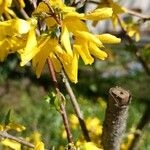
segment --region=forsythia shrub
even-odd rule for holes
[[[91,33],[87,26],[86,21],[89,20],[93,21],[93,25],[96,25],[98,21],[106,19],[111,19],[115,28],[118,23],[118,15],[127,11],[126,8],[120,6],[112,0],[102,0],[93,11],[86,13],[81,13],[74,7],[70,5],[66,5],[62,0],[44,0],[40,2],[32,13],[30,17],[26,17],[26,19],[23,19],[17,15],[14,6],[20,10],[24,10],[26,4],[24,0],[0,0],[0,61],[5,61],[8,55],[13,53],[17,53],[20,59],[20,65],[24,66],[31,61],[32,65],[37,77],[39,78],[45,65],[47,59],[50,59],[54,68],[55,72],[61,72],[63,68],[71,82],[78,83],[78,69],[79,59],[81,58],[85,65],[92,64],[95,58],[97,58],[101,60],[105,60],[108,56],[106,52],[107,48],[106,49],[105,44],[111,44],[120,43],[121,39],[113,35],[106,33],[98,35]],[[93,141],[91,142],[85,142],[82,137],[78,140],[76,144],[77,148],[70,144],[65,148],[67,149],[72,148],[70,149],[89,150],[100,150],[102,149],[97,140],[102,133],[102,127],[98,118],[87,118],[86,123],[91,137]],[[127,24],[128,23],[121,22],[130,37],[135,36],[137,41],[139,40],[139,30],[138,25],[133,23]],[[26,140],[33,143],[35,146],[34,150],[44,150],[44,145],[41,141],[39,133],[34,133],[32,136],[27,138]],[[6,125],[0,125],[0,131],[16,130],[18,133],[25,129],[22,125],[10,123]],[[4,139],[0,143],[11,148],[15,150],[21,150],[21,144],[11,139]],[[78,119],[73,116],[69,116],[72,118],[70,121],[72,125],[71,126],[75,131],[78,126]],[[122,145],[122,149],[124,150],[127,144],[128,146],[129,142],[125,145],[126,144]],[[64,132],[62,136],[66,138],[65,134]],[[129,137],[130,140],[134,138]]]

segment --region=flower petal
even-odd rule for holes
[[[119,43],[121,42],[121,39],[116,37],[116,36],[109,34],[100,34],[102,35],[97,35],[97,36],[102,43],[106,43],[110,44]]]
[[[96,44],[101,47],[103,47],[103,45],[99,39],[94,35],[88,32],[82,31],[77,31],[76,34],[76,36],[81,38],[84,39],[84,40],[82,40],[81,44],[81,46],[83,41],[83,44],[85,39],[86,40],[92,42]],[[80,40],[81,40],[81,39],[80,38]]]
[[[11,19],[7,21],[0,22],[0,32],[2,37],[2,35],[5,36],[13,36],[19,34],[27,34],[25,33],[29,32],[30,28],[30,23],[22,19]]]
[[[89,44],[90,52],[91,54],[100,59],[103,60],[107,57],[107,53],[99,49],[95,44],[91,43]]]
[[[100,8],[96,9],[92,12],[88,14],[86,14],[84,18],[87,20],[100,20],[107,19],[111,17],[113,12],[112,9],[113,8],[106,7],[104,8]]]
[[[61,42],[68,54],[72,55],[72,50],[70,40],[69,33],[67,28],[65,24],[63,24],[62,27],[61,38]]]
[[[29,33],[28,35],[27,42],[26,47],[25,45],[24,51],[21,55],[21,61],[20,65],[22,66],[26,64],[28,62],[36,55],[39,50],[37,47],[37,41],[36,37],[35,30],[36,29],[32,28]]]
[[[88,42],[86,42],[82,40],[81,42],[84,42],[83,45],[74,44],[74,48],[79,54],[82,58],[85,64],[92,64],[94,60],[92,56],[90,54],[88,47]]]

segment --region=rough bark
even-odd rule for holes
[[[131,98],[131,97],[130,93],[126,90],[120,87],[114,87],[109,90],[109,98],[107,106],[105,118],[103,126],[102,143],[104,150],[120,150],[120,145],[126,126],[126,122],[128,114],[128,106],[130,102]]]

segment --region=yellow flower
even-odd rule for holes
[[[107,8],[100,8],[96,9],[92,12],[91,13],[87,13],[84,18],[88,20],[100,20],[107,19],[111,17],[112,17],[112,12],[113,14],[112,8],[111,8],[105,7]]]
[[[20,34],[25,34],[29,32],[30,28],[30,23],[22,19],[11,19],[7,21],[1,21],[0,24],[0,34],[1,32],[0,36],[0,40],[1,40],[7,36],[16,36]]]
[[[21,150],[21,144],[15,141],[9,139],[5,139],[1,141],[2,144],[8,147],[9,147],[14,150]]]
[[[0,22],[0,53],[0,61],[4,61],[8,54],[13,53],[22,48],[25,46],[27,40],[26,36],[30,29],[30,23],[22,19],[11,19],[7,21]]]
[[[42,142],[38,142],[35,146],[34,150],[45,150],[44,145],[44,143]]]
[[[72,57],[72,50],[70,40],[69,32],[65,24],[63,24],[62,27],[61,38],[61,42],[62,46],[64,46],[65,50],[66,48],[67,53],[71,55]]]
[[[67,75],[72,82],[77,83],[78,79],[78,57],[79,59],[77,52],[75,51],[73,52],[73,56],[71,56],[64,51],[60,46],[56,47],[58,48],[56,54],[61,62]]]
[[[112,44],[119,43],[122,41],[120,40],[122,39],[118,38],[117,37],[107,33],[108,34],[104,34],[98,35],[97,36],[101,42],[105,44],[105,43],[108,44]]]
[[[15,123],[9,122],[11,123],[9,123],[6,125],[0,124],[0,131],[3,131],[14,130],[18,132],[21,132],[26,129],[23,125]],[[5,146],[9,147],[14,150],[21,150],[21,144],[15,141],[8,139],[3,139],[2,141],[1,139],[1,144],[5,145]]]
[[[91,19],[95,20],[100,19],[105,19],[111,17],[112,13],[112,8],[108,8],[98,9],[93,12],[86,14],[87,15],[80,13],[76,12],[75,8],[66,6],[61,0],[49,0],[49,5],[51,5],[57,17],[61,16],[61,20],[59,24],[50,14],[51,13],[47,4],[43,2],[39,3],[39,4],[33,15],[38,15],[42,17],[46,24],[48,28],[50,33],[54,32],[57,27],[60,37],[56,36],[54,37],[51,35],[43,36],[36,38],[35,33],[31,28],[28,36],[28,40],[26,45],[24,49],[20,51],[21,55],[21,64],[22,66],[32,59],[32,65],[36,72],[37,77],[40,77],[43,68],[45,64],[47,58],[50,58],[53,64],[55,71],[60,72],[63,67],[67,75],[72,82],[77,83],[78,79],[78,61],[80,56],[86,64],[93,64],[94,60],[93,56],[103,60],[107,57],[107,54],[103,51],[105,48],[100,40],[104,40],[104,44],[108,40],[111,44],[111,39],[116,38],[108,35],[104,35],[100,37],[90,33],[85,23],[83,20]]]
[[[81,143],[80,150],[103,150],[99,148],[92,142],[87,142],[82,144]]]
[[[118,23],[118,19],[117,15],[121,13],[123,13],[127,10],[126,9],[115,2],[112,1],[114,0],[102,0],[98,6],[97,8],[101,8],[106,7],[112,8],[112,12],[113,11],[111,18],[112,16],[111,20],[112,19],[113,26],[116,27]],[[97,23],[98,22],[93,22],[94,27]]]
[[[28,141],[33,143],[35,146],[34,150],[44,150],[45,148],[44,149],[44,144],[41,140],[41,134],[39,132],[35,131],[31,136],[27,138]]]
[[[21,132],[26,129],[23,125],[16,123],[9,123],[8,125],[4,125],[0,124],[0,131],[1,131],[8,130],[6,131],[10,130],[14,130],[18,132]]]
[[[73,114],[71,114],[69,118],[70,123],[72,128],[75,129],[78,127],[79,123],[79,121],[77,117]]]
[[[128,142],[121,144],[121,150],[128,150],[129,149],[132,142],[134,138],[134,134],[133,133],[129,133],[127,137],[127,141]]]
[[[140,39],[140,32],[139,25],[137,24],[128,24],[126,27],[127,34],[131,37],[135,37],[135,41],[138,42]]]
[[[82,58],[85,64],[92,64],[94,61],[94,57],[93,59],[92,55],[100,59],[104,60],[107,56],[107,54],[99,48],[104,48],[103,44],[101,42],[97,37],[90,33],[88,32],[80,31],[75,34],[75,39],[74,48],[79,54]]]
[[[0,61],[4,61],[4,60],[7,56],[7,55],[15,52],[20,49],[24,47],[26,42],[26,38],[16,37],[8,37],[4,39],[1,41],[0,39]]]
[[[100,124],[100,120],[97,118],[88,118],[86,121],[87,128],[91,133],[95,135],[99,135],[102,134],[102,126]]]
[[[32,59],[32,64],[34,69],[35,69],[37,77],[39,78],[41,74],[43,68],[45,64],[47,58],[49,57],[50,53],[54,53],[54,51],[55,51],[58,44],[58,41],[56,39],[52,39],[49,37],[39,37],[41,38],[37,39],[37,45],[28,51],[28,49],[24,49],[27,51],[22,52],[21,57],[21,64],[22,66]]]
[[[16,17],[16,16],[14,12],[10,9],[8,8],[11,6],[12,2],[12,0],[0,0],[0,15],[5,14],[5,15],[8,19],[12,19],[11,18],[12,15],[15,19]]]

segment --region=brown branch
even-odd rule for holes
[[[30,3],[35,10],[37,7],[37,0],[29,0]]]
[[[150,105],[148,104],[144,113],[141,119],[140,120],[139,124],[137,125],[136,132],[134,134],[134,138],[129,149],[130,150],[138,150],[139,148],[141,139],[143,134],[142,134],[145,127],[146,126],[150,123],[150,114],[149,116]]]
[[[149,111],[150,107],[148,105],[138,125],[135,133],[134,136],[135,137],[131,144],[131,145],[129,149],[130,150],[138,150],[140,143],[140,141],[142,137],[142,131],[143,131],[145,126],[150,122],[150,118]],[[133,47],[133,51],[136,57],[143,67],[147,75],[150,77],[150,69],[147,63],[142,57],[139,51],[139,48],[135,45],[133,39],[132,41],[131,37],[128,36],[126,31],[124,29],[121,23],[121,21],[119,17],[118,16],[118,21],[123,32],[124,37],[126,37],[126,40],[127,38],[129,44],[134,45]],[[145,21],[150,19],[150,17],[142,15],[143,14],[138,14],[138,17],[142,18]],[[137,13],[136,14],[137,16]]]
[[[62,25],[61,18],[58,16],[56,14],[50,3],[51,2],[47,0],[43,0],[43,1],[48,7],[51,13],[51,16],[55,19],[59,26],[60,25],[61,26]]]
[[[29,17],[27,13],[26,13],[24,9],[20,8],[18,2],[15,0],[13,0],[14,3],[16,7],[19,11],[23,18],[27,20],[28,18],[29,20]]]
[[[132,10],[130,10],[126,8],[125,12],[129,14],[140,18],[146,21],[146,20],[150,20],[150,16],[145,15]]]
[[[76,115],[78,118],[81,128],[82,132],[84,137],[87,142],[91,141],[90,137],[89,136],[88,132],[84,119],[83,115],[80,109],[80,107],[75,96],[68,80],[63,70],[61,73],[63,80],[64,83],[68,94],[69,94],[71,102],[73,106],[74,112],[75,110]]]
[[[13,136],[9,134],[5,131],[0,131],[0,135],[3,139],[4,138],[8,139],[13,140],[23,145],[31,148],[35,148],[35,145],[31,143],[24,140],[24,139]]]
[[[71,6],[76,7],[78,5],[82,5],[82,6],[89,0],[80,0],[76,2],[76,0],[74,0],[71,5]]]
[[[63,121],[67,135],[67,138],[69,143],[73,143],[73,137],[71,133],[71,129],[70,129],[68,120],[65,108],[65,105],[64,104],[62,95],[59,89],[58,83],[57,81],[55,72],[51,61],[49,57],[47,60],[47,62],[48,66],[50,74],[51,74],[52,82],[53,80],[54,87],[58,96],[59,96],[61,103],[60,107],[61,111],[60,110],[61,114],[61,115],[63,119]]]
[[[122,25],[120,18],[118,16],[118,21],[121,28],[123,32],[123,35],[127,40],[130,45],[133,45],[132,49],[137,59],[141,64],[144,69],[144,70],[149,77],[150,75],[150,69],[146,61],[144,60],[139,51],[140,51],[138,47],[136,46],[134,41],[132,39],[127,33],[123,26]]]
[[[128,91],[125,90],[120,87],[114,87],[109,90],[109,98],[107,106],[105,118],[103,126],[102,143],[104,150],[120,150],[120,144],[126,127],[126,123],[128,112],[128,106],[130,102],[131,98],[131,97]]]
[[[65,78],[65,84],[67,91],[69,95],[75,111],[80,123],[83,134],[86,140],[86,141],[90,141],[90,139],[87,128],[86,129],[86,125],[84,121],[83,116],[81,112],[75,96],[66,77],[64,72],[62,70],[62,75],[64,80]],[[42,1],[48,6],[48,7],[51,12],[51,14],[53,17],[57,22],[60,26],[61,28],[62,22],[60,17],[59,19],[59,15],[58,17],[55,12],[51,6],[49,1],[45,0]],[[58,86],[56,83],[57,79],[56,81],[56,78],[54,79],[55,83],[55,87],[59,87]],[[49,68],[50,68],[53,66],[50,67],[50,63],[52,65],[51,62],[49,62],[50,59],[48,59],[49,64]],[[68,132],[68,136],[70,136],[71,132],[70,131],[66,131]],[[67,129],[66,127],[66,130],[68,130],[69,126],[69,124]],[[60,92],[61,91],[57,92],[60,93]],[[68,124],[64,125],[67,126],[67,125]],[[65,118],[64,121],[65,123]],[[52,72],[54,72],[53,70]],[[59,90],[58,88],[57,90]],[[68,139],[69,141],[69,138]]]

